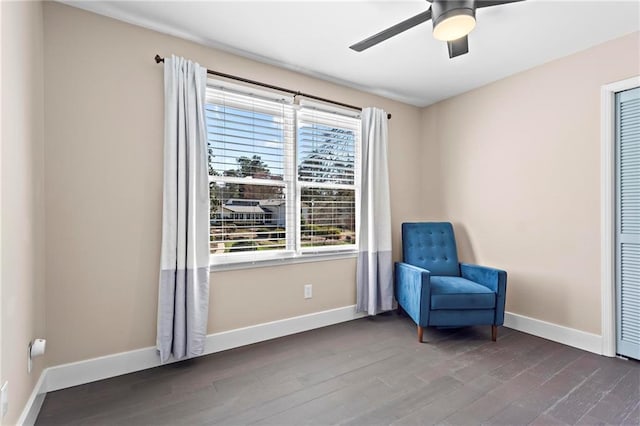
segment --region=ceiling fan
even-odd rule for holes
[[[426,0],[432,4],[428,10],[401,22],[351,46],[350,49],[360,52],[426,21],[433,19],[433,35],[436,39],[447,42],[449,55],[451,58],[468,53],[468,35],[474,28],[476,23],[475,14],[475,9],[523,1],[523,0]]]

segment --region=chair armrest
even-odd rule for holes
[[[496,293],[496,310],[495,325],[502,325],[504,321],[505,298],[506,294],[507,275],[506,271],[493,268],[469,264],[461,263],[460,268],[462,277],[482,285],[488,288]]]
[[[460,263],[461,277],[482,285],[497,293],[505,294],[506,289],[506,273],[505,271],[489,267],[463,263]]]
[[[424,327],[428,325],[430,301],[430,271],[416,266],[401,262],[395,262],[395,291],[396,299],[400,305],[417,324]]]

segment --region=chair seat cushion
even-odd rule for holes
[[[441,276],[432,276],[430,280],[431,286],[431,310],[450,309],[495,309],[495,293],[486,287],[461,277]]]

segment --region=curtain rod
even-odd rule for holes
[[[293,90],[248,79],[229,74],[207,69],[208,74],[222,77],[267,88],[291,94],[295,96],[302,96],[311,99],[324,102],[329,103],[351,109],[362,111],[363,108],[339,102]],[[157,54],[154,59],[158,63],[164,62],[164,58]],[[387,118],[391,119],[392,115],[387,113]]]

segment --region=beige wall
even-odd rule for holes
[[[390,123],[390,163],[394,230],[398,230],[402,219],[425,217],[415,186],[417,171],[425,165],[420,156],[421,109],[260,63],[55,3],[44,5],[46,145],[46,217],[47,323],[49,366],[154,345],[161,219],[163,103],[162,68],[153,61],[154,54],[185,56],[213,69],[357,105],[382,107],[394,115]],[[212,273],[209,333],[355,304],[355,259]],[[303,284],[314,283],[314,299],[303,300]],[[394,232],[394,248],[399,248],[399,234]]]
[[[40,374],[44,363],[42,358],[36,359],[35,368],[29,376],[27,372],[27,345],[34,337],[44,337],[44,208],[43,185],[44,170],[43,149],[43,31],[42,5],[38,2],[2,2],[2,75],[1,194],[2,219],[1,223],[2,253],[1,261],[2,289],[2,374],[1,381],[9,381],[9,411],[2,424],[15,424]]]
[[[640,74],[640,33],[634,33],[505,79],[423,109],[423,145],[435,144],[439,154],[443,213],[457,225],[456,230],[465,233],[466,240],[460,250],[462,258],[507,269],[508,273],[507,310],[516,313],[600,335],[600,86]]]

